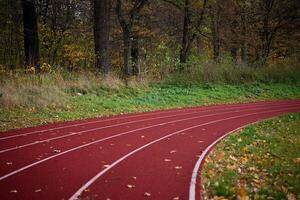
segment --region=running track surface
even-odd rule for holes
[[[134,114],[53,124],[37,127],[11,131],[0,134],[0,199],[20,199],[25,200],[44,199],[42,200],[69,199],[133,200],[148,199],[164,200],[173,199],[200,199],[200,180],[197,176],[201,160],[210,145],[231,131],[256,121],[287,113],[300,111],[300,100],[289,100],[291,101],[264,102],[244,104],[209,106]]]

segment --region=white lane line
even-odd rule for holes
[[[212,147],[225,137],[230,134],[244,128],[254,123],[250,123],[248,124],[247,124],[231,131],[227,133],[215,141],[206,148],[201,154],[198,160],[197,161],[192,173],[191,182],[190,180],[189,196],[189,200],[196,200],[196,188],[197,178],[198,172],[202,162]]]
[[[0,149],[0,154],[28,147],[39,144],[49,142],[67,137],[77,135],[88,132],[105,129],[106,128],[110,128],[112,127],[124,125],[129,123],[131,122],[126,122],[126,123],[114,125],[107,126],[93,129],[90,129],[78,132],[75,132],[61,136],[51,138],[43,140],[39,140],[31,143],[23,144],[25,145],[20,145],[13,147],[1,150]],[[177,120],[169,122],[163,123],[158,124],[157,126],[160,126],[172,123],[183,121],[200,118],[203,117],[213,116],[223,114],[238,112],[243,111],[244,109],[243,110],[231,111],[214,114],[198,116],[194,117],[186,118],[181,120]],[[193,113],[188,113],[168,116],[153,118],[152,119],[158,119],[171,117],[178,116],[183,116],[185,115],[198,113],[200,112],[197,112]],[[259,107],[259,108],[253,110],[265,109],[266,108],[262,108]],[[269,108],[277,107],[279,106],[269,106]],[[151,119],[145,120],[147,119],[141,121],[146,121],[151,120]],[[245,111],[246,111],[250,108],[245,108]],[[225,109],[220,109],[221,111]],[[131,123],[137,123],[135,122],[137,121],[133,122]],[[145,129],[148,127],[144,127]]]
[[[163,113],[176,113],[184,111],[189,112],[189,111],[198,110],[202,111],[202,109],[204,108],[202,107],[198,108],[199,107],[194,108],[185,108],[174,110],[169,110],[171,111],[166,110],[149,112],[150,113],[142,113],[138,114],[130,113],[135,115],[125,116],[127,115],[123,116],[106,119],[101,119],[93,121],[86,122],[74,124],[63,126],[52,128],[34,131],[21,134],[13,135],[4,137],[0,137],[0,141],[1,140],[18,137],[30,135],[38,133],[43,133],[49,131],[58,130],[67,128],[93,124],[99,123],[116,120],[124,119],[128,119],[136,117],[141,117],[151,115],[157,115]],[[214,111],[212,110],[203,110],[204,111]]]
[[[33,163],[25,166],[7,174],[0,177],[0,181],[5,179],[11,176],[23,171],[32,167],[40,164],[49,160],[65,154],[72,152],[77,150],[94,144],[111,139],[117,137],[142,130],[158,126],[162,126],[159,124],[158,125],[154,125],[137,129],[129,131],[115,135],[98,140],[97,140],[93,142],[82,145],[76,147],[65,151],[51,156]],[[203,117],[207,117],[205,116],[200,116],[199,118]],[[172,123],[174,123],[173,121]]]
[[[136,117],[141,117],[150,115],[154,115],[162,113],[176,113],[181,111],[176,110],[172,111],[165,111],[146,113],[136,114],[132,116],[122,116],[113,118],[105,119],[101,119],[93,121],[86,122],[74,124],[52,128],[40,130],[29,132],[21,134],[13,135],[4,137],[0,137],[0,141],[1,140],[18,137],[30,135],[38,133],[43,133],[49,131],[58,130],[67,128],[80,126],[93,124],[105,122],[116,120],[124,119],[128,119]],[[189,109],[183,109],[181,112],[183,111],[187,111]]]
[[[17,137],[31,135],[37,133],[43,133],[43,132],[55,130],[67,128],[80,126],[83,125],[87,125],[92,124],[105,122],[110,121],[117,119],[118,118],[113,118],[115,119],[102,120],[84,123],[73,125],[66,126],[62,127],[53,128],[51,129],[47,129],[39,131],[35,131],[27,133],[10,136],[0,138],[0,141],[3,140]],[[203,110],[196,112],[197,111],[181,114],[183,113],[177,114],[164,116],[151,118],[144,119],[126,122],[118,124],[100,127],[101,128],[96,128],[96,130],[98,130],[104,128],[109,128],[124,125],[139,122],[150,120],[152,120],[164,118],[173,117],[191,114],[198,113],[216,111],[214,110]],[[127,118],[123,117],[122,119],[126,119],[130,117],[127,117]],[[130,116],[131,119],[134,116]],[[90,130],[94,130],[94,129],[90,129]],[[220,109],[223,110],[225,109]],[[87,130],[83,131],[84,132]],[[137,117],[139,117],[138,115]]]
[[[89,129],[82,131],[76,132],[72,132],[72,133],[56,137],[50,138],[43,140],[39,140],[29,143],[12,147],[5,149],[0,150],[0,154],[11,151],[19,149],[26,147],[32,146],[34,145],[52,141],[60,139],[71,136],[78,135],[84,133],[101,130],[104,129],[120,126],[139,122],[148,121],[159,119],[174,117],[187,115],[200,113],[211,112],[209,111],[198,111],[200,112],[195,112],[180,114],[166,116],[151,118],[134,121],[128,122],[112,125],[100,127],[99,128]],[[212,110],[214,111],[231,110],[229,109],[215,109],[217,110]],[[246,108],[244,109],[246,109],[258,107],[259,106],[250,106]],[[274,105],[269,107],[278,107],[278,104],[277,106]],[[236,109],[238,108],[233,108]]]
[[[254,113],[242,115],[227,118],[213,121],[206,123],[201,124],[180,130],[172,133],[160,138],[155,140],[140,147],[120,158],[114,162],[106,168],[98,173],[87,182],[70,197],[69,200],[77,200],[81,193],[85,190],[91,185],[100,177],[115,166],[126,159],[127,158],[136,153],[146,148],[147,147],[160,141],[173,136],[186,131],[208,125],[224,121],[252,115],[254,115],[266,113],[270,113],[280,111],[295,110],[293,109],[281,109],[277,110],[261,112]]]
[[[204,107],[196,107],[194,108],[186,108],[181,110],[181,109],[166,111],[168,110],[165,110],[147,113],[136,114],[132,116],[122,116],[113,118],[105,119],[98,119],[100,120],[86,122],[74,124],[63,126],[52,128],[35,131],[25,133],[21,134],[14,135],[2,137],[0,137],[0,141],[3,140],[13,138],[30,135],[38,133],[42,133],[50,131],[57,130],[74,127],[99,123],[116,120],[123,119],[128,119],[136,117],[141,117],[151,115],[155,115],[163,113],[176,113],[185,111],[187,112],[195,110],[197,111],[198,110],[202,111],[203,108],[206,108]],[[276,104],[276,102],[258,102],[260,103],[256,103],[253,105],[270,104]],[[250,106],[254,104],[245,104],[243,105],[236,105],[238,106],[245,106],[245,107],[249,105]],[[283,104],[288,103],[290,102],[277,102],[277,104]],[[233,105],[227,104],[229,105],[225,105],[225,107],[236,106],[234,105]],[[209,110],[203,110],[204,111],[213,111],[210,107]]]

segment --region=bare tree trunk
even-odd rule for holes
[[[109,42],[109,32],[110,10],[110,0],[94,0],[94,30],[95,52],[95,67],[97,72],[100,72],[104,74],[108,74],[109,70],[109,49],[110,51]]]
[[[35,1],[33,0],[22,0],[23,17],[24,35],[24,40],[25,60],[25,66],[34,66],[37,72],[41,71],[40,70],[40,62],[39,47],[39,43],[37,25],[37,20],[35,6]]]
[[[124,73],[125,79],[131,75],[130,63],[131,49],[131,39],[130,35],[131,35],[129,30],[125,29],[123,31],[123,35],[124,51]]]
[[[233,64],[236,65],[237,63],[237,48],[236,47],[232,47],[230,50],[231,55]]]
[[[219,62],[220,50],[220,43],[218,29],[219,29],[218,26],[218,19],[215,18],[218,16],[213,16],[211,22],[212,39],[212,43],[213,51],[213,58],[215,62]]]
[[[139,58],[139,51],[138,36],[136,35],[133,36],[132,45],[131,57],[132,59],[132,74],[136,76],[139,76],[141,71],[140,67]]]
[[[134,23],[138,17],[140,11],[143,7],[147,1],[148,0],[136,0],[134,4],[132,9],[129,12],[129,20],[124,17],[121,0],[117,0],[116,4],[116,8],[115,8],[118,19],[120,24],[122,28],[123,33],[124,53],[123,52],[124,66],[124,77],[127,85],[127,81],[128,77],[132,74],[130,59],[132,54],[132,48],[133,32],[132,30]],[[139,54],[134,55],[137,56],[137,62]],[[139,38],[135,38],[136,41]],[[136,47],[137,43],[136,42],[135,47]]]
[[[190,4],[190,0],[185,0],[184,15],[183,33],[182,37],[182,41],[180,53],[180,63],[186,63],[187,59],[189,42],[189,26],[191,21]]]
[[[245,12],[244,9],[241,17],[242,25],[242,41],[241,54],[241,58],[243,63],[246,64],[248,63],[248,47],[247,43],[246,22]]]

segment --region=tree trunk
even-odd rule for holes
[[[39,61],[40,57],[39,52],[39,43],[37,25],[37,20],[35,6],[35,1],[33,0],[22,0],[23,17],[24,35],[24,40],[25,60],[25,65],[26,67],[30,66],[34,66],[37,72],[41,71],[40,70],[40,65]]]
[[[126,80],[131,74],[130,64],[131,48],[131,42],[130,31],[126,29],[123,29],[123,35],[124,51],[124,75]]]
[[[109,42],[109,32],[110,10],[110,0],[94,0],[94,31],[95,53],[95,65],[96,71],[104,74],[108,74],[109,70],[109,49],[110,51]]]
[[[236,47],[232,47],[230,50],[231,55],[233,64],[236,65],[237,63],[237,48]]]
[[[247,65],[248,61],[248,52],[247,43],[246,22],[245,12],[244,9],[241,17],[242,25],[242,34],[243,38],[242,39],[241,56],[242,62]]]
[[[185,0],[184,17],[183,31],[182,40],[181,48],[180,53],[180,63],[186,63],[188,55],[189,48],[189,27],[191,19],[190,8],[190,0]]]
[[[141,71],[140,67],[139,58],[139,53],[138,36],[136,35],[133,36],[132,45],[131,55],[132,61],[132,74],[136,76],[139,76]]]
[[[212,39],[212,43],[213,51],[213,58],[215,62],[219,62],[220,50],[220,43],[218,31],[218,22],[215,15],[214,17],[213,15],[211,22]]]

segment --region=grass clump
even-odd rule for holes
[[[250,126],[239,132],[231,135],[219,143],[206,159],[201,175],[202,179],[203,195],[203,199],[296,199],[300,197],[300,134],[299,130],[300,124],[300,113],[296,113],[269,120]]]

